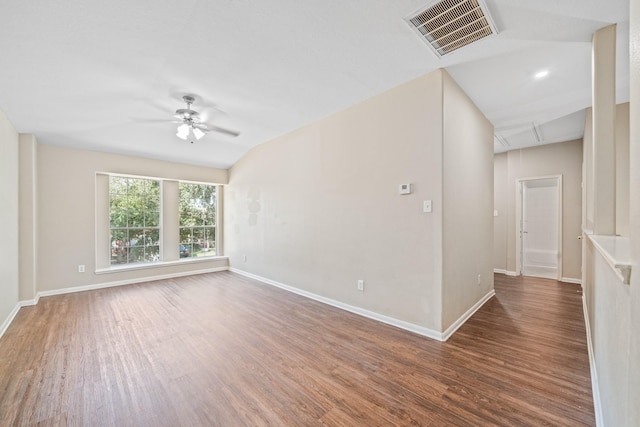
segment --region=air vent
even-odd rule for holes
[[[489,14],[486,6],[482,0],[443,0],[422,9],[409,17],[404,19],[434,51],[438,56],[442,57],[474,42],[497,33],[496,28]]]

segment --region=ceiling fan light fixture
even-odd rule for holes
[[[189,133],[190,126],[186,124],[182,124],[177,128],[177,132],[176,134],[180,139],[187,140]]]
[[[193,135],[195,136],[196,140],[200,140],[205,134],[203,131],[198,128],[194,127],[193,126],[192,132],[193,130]]]
[[[186,108],[176,110],[174,116],[179,124],[176,131],[176,136],[183,140],[190,140],[192,144],[196,140],[200,140],[210,131],[218,132],[235,137],[239,136],[239,132],[207,124],[202,121],[203,120],[198,112],[191,109],[191,106],[195,100],[193,96],[187,95],[182,97],[186,104]]]
[[[543,70],[541,70],[534,75],[534,78],[537,80],[543,79],[549,75],[549,71],[545,69]]]

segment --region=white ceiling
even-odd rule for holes
[[[485,0],[500,33],[439,59],[402,19],[429,4],[431,0],[335,0],[313,1],[285,0],[68,0],[56,2],[0,0],[0,108],[20,133],[34,133],[40,143],[126,154],[224,168],[230,167],[252,147],[317,120],[437,68],[446,68],[496,127],[496,152],[539,144],[581,138],[585,108],[591,104],[591,36],[594,31],[612,23],[618,23],[618,102],[628,101],[628,0]],[[210,123],[242,131],[238,138],[211,133],[192,145],[175,137],[175,125],[152,120],[171,120],[185,93],[199,95],[194,109],[207,113]],[[549,69],[549,76],[537,82],[532,76],[541,69]]]

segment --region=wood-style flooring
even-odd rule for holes
[[[580,287],[547,279],[495,277],[496,296],[486,303],[447,343],[441,343],[292,294],[230,272],[222,272],[42,298],[37,306],[22,308],[0,342],[0,426],[473,426],[595,426]]]

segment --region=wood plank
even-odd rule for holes
[[[0,426],[56,425],[147,426],[204,425],[223,426],[356,425],[487,426],[595,425],[580,286],[543,279],[495,276],[496,296],[481,308],[447,343],[441,343],[313,301],[229,272],[222,272],[42,298],[37,306],[22,308],[0,342]]]

